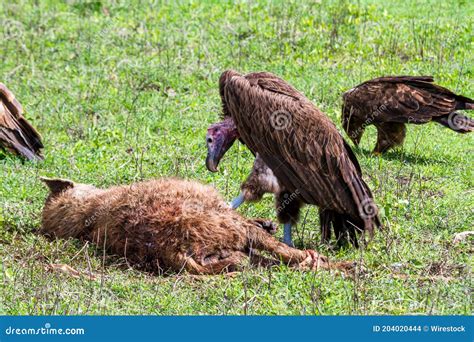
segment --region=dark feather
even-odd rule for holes
[[[40,151],[43,146],[40,135],[22,115],[23,114],[23,110],[20,104],[8,88],[0,82],[0,146],[15,154],[25,157],[30,160],[43,159]]]

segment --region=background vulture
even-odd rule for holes
[[[222,74],[219,82],[220,94],[222,99],[224,120],[209,127],[207,136],[208,154],[205,166],[214,173],[220,160],[233,143],[238,137],[271,170],[278,183],[276,198],[277,215],[280,221],[284,223],[284,242],[291,245],[291,225],[297,221],[301,205],[305,203],[319,206],[322,240],[329,241],[332,227],[339,241],[348,238],[357,247],[356,232],[368,231],[372,237],[374,228],[381,226],[370,190],[361,177],[361,171],[357,159],[332,122],[305,97],[286,82],[272,74],[264,72],[250,74],[243,76],[234,71],[229,70]]]
[[[465,133],[474,131],[474,120],[454,111],[461,109],[474,109],[474,100],[455,94],[447,89],[432,83],[434,78],[430,76],[413,77],[409,76],[394,76],[377,78],[363,83],[348,91],[343,94],[342,125],[353,142],[358,145],[366,126],[374,124],[378,131],[377,143],[373,152],[377,154],[382,153],[394,146],[402,144],[406,133],[405,123],[423,124],[433,120],[459,133]]]
[[[30,160],[39,160],[43,159],[40,150],[43,146],[40,135],[28,122],[22,115],[23,111],[22,107],[13,94],[4,84],[0,83],[0,146],[13,153],[24,157]]]

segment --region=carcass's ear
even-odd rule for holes
[[[74,187],[74,182],[71,181],[66,179],[53,179],[45,177],[40,177],[40,181],[41,179],[48,187],[53,195],[58,193],[63,192],[63,191]]]

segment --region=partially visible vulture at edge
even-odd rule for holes
[[[284,225],[284,243],[291,245],[291,226],[297,222],[301,206],[306,203],[318,206],[323,241],[328,242],[331,237],[331,227],[334,231],[337,239],[340,243],[348,239],[357,247],[357,233],[368,232],[371,238],[375,228],[381,226],[376,207],[370,190],[362,178],[360,166],[354,154],[334,125],[322,112],[303,95],[283,80],[272,74],[265,72],[251,73],[244,76],[229,69],[221,75],[219,82],[220,93],[223,105],[223,121],[210,126],[207,133],[208,156],[205,163],[209,171],[216,172],[220,160],[236,139],[240,139],[260,161],[263,173],[267,167],[271,170],[269,177],[276,177],[277,183],[272,191],[276,192],[276,205],[278,218]]]
[[[402,144],[406,134],[405,123],[422,124],[434,121],[459,133],[465,133],[474,131],[474,121],[455,110],[474,110],[474,101],[469,98],[456,94],[445,88],[434,84],[433,76],[388,76],[367,81],[351,89],[343,94],[342,121],[343,128],[354,143],[358,145],[364,131],[365,127],[372,124],[376,126],[378,134],[377,141],[373,153],[380,154],[395,146]]]
[[[40,135],[23,116],[23,108],[12,93],[4,84],[0,83],[0,146],[9,151],[15,154],[20,155],[30,160],[42,160],[43,158],[40,151],[43,146]]]

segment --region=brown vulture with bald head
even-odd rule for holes
[[[23,116],[23,111],[22,107],[13,94],[4,84],[0,83],[0,147],[1,147],[13,153],[24,157],[30,160],[42,160],[43,158],[40,151],[43,146],[40,135]]]
[[[380,226],[377,210],[370,190],[363,180],[357,159],[332,122],[313,104],[303,95],[283,80],[270,73],[261,72],[242,75],[229,69],[221,75],[219,85],[223,108],[224,120],[209,127],[207,135],[208,154],[206,164],[209,170],[215,172],[220,160],[236,139],[240,139],[257,157],[254,167],[259,167],[258,175],[263,175],[270,187],[268,192],[276,192],[277,217],[284,225],[284,243],[291,245],[291,226],[297,222],[301,206],[306,203],[318,206],[323,240],[329,241],[332,227],[339,242],[348,239],[357,247],[357,233],[367,232],[372,236],[375,228]]]
[[[459,133],[465,133],[474,131],[474,121],[455,110],[474,110],[474,101],[469,98],[455,94],[449,90],[433,83],[433,76],[388,76],[374,79],[363,83],[351,89],[343,94],[342,123],[344,129],[354,143],[358,145],[366,126],[374,124],[378,133],[377,142],[373,151],[376,155],[382,153],[395,146],[403,143],[406,133],[405,123],[422,124],[433,121],[449,128]]]

